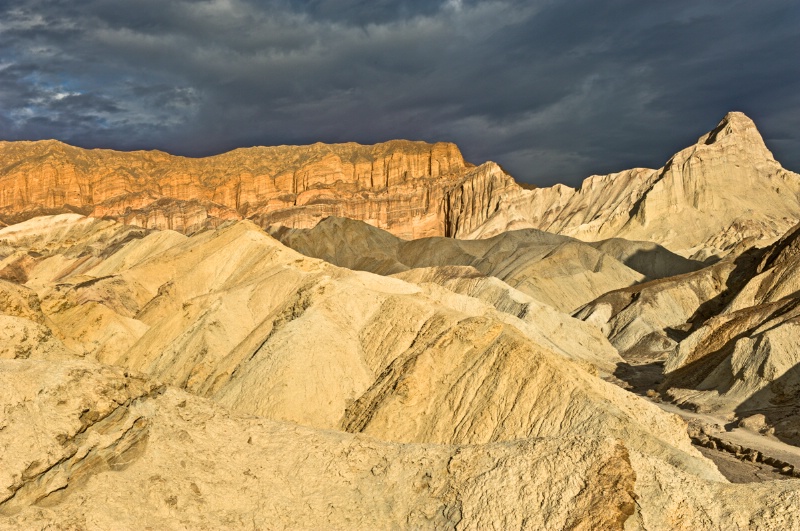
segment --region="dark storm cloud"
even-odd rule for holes
[[[778,159],[790,168],[800,169],[800,78],[796,57],[800,44],[800,11],[793,0],[639,2],[631,0],[448,1],[284,0],[80,1],[22,0],[0,3],[0,138],[12,139],[53,137],[81,145],[123,149],[156,148],[187,155],[206,155],[245,145],[349,141],[369,143],[395,138],[456,141],[471,161],[496,160],[518,178],[543,184],[559,181],[575,184],[588,174],[620,170],[634,165],[655,166],[711,128],[729,110],[743,110],[754,118]]]

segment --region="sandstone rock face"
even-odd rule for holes
[[[572,236],[589,241],[620,237],[628,239],[654,241],[686,256],[695,255],[701,259],[717,254],[723,254],[745,238],[766,239],[777,238],[800,218],[800,175],[783,169],[766,147],[753,122],[741,113],[729,113],[715,129],[671,158],[663,168],[657,170],[635,169],[609,175],[588,177],[577,190],[561,185],[545,189],[504,191],[488,202],[498,206],[485,221],[463,224],[454,235],[467,238],[486,237],[511,229],[531,227]]]
[[[170,229],[189,234],[228,220],[248,218],[263,227],[310,228],[329,215],[360,220],[404,238],[443,236],[471,239],[485,238],[513,229],[534,228],[592,241],[620,238],[655,242],[683,255],[703,259],[725,254],[744,239],[767,240],[777,238],[800,218],[800,176],[783,169],[764,144],[753,122],[742,113],[729,113],[715,129],[670,159],[660,170],[638,168],[604,176],[589,176],[578,190],[563,185],[526,191],[492,161],[473,168],[453,144],[394,141],[372,146],[350,144],[245,148],[203,159],[176,157],[158,151],[124,153],[105,150],[83,150],[54,141],[32,142],[0,142],[0,223],[5,225],[46,213],[73,212],[111,218],[147,228]]]
[[[36,142],[0,142],[0,217],[6,225],[44,213],[73,212],[116,219],[142,227],[171,229],[188,234],[230,219],[252,218],[264,226],[275,223],[293,227],[314,226],[323,216],[336,215],[361,219],[407,237],[444,234],[443,207],[446,190],[472,169],[453,144],[397,141],[371,146],[351,144],[245,148],[203,159],[178,158],[159,151],[126,153],[107,150],[85,150],[54,141]]]

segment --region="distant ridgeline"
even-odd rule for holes
[[[79,149],[56,141],[0,142],[0,223],[11,224],[43,214],[74,212],[149,228],[170,229],[189,234],[234,219],[250,219],[263,227],[311,228],[329,215],[361,220],[406,239],[434,236],[482,238],[519,228],[536,228],[592,241],[616,237],[654,241],[684,255],[702,259],[723,254],[743,240],[774,239],[800,219],[800,176],[782,168],[765,145],[752,121],[742,113],[729,113],[715,129],[672,158],[658,170],[637,168],[610,175],[588,177],[578,190],[562,185],[533,189],[519,185],[493,161],[476,166],[466,163],[455,144],[394,141],[368,146],[349,144],[241,148],[221,155],[197,159],[174,156],[158,151],[123,152]]]

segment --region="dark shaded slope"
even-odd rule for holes
[[[327,218],[312,229],[274,229],[272,235],[288,246],[306,255],[326,260],[339,266],[381,274],[395,274],[409,269],[454,266],[472,266],[484,275],[496,277],[541,301],[566,311],[571,311],[605,292],[637,283],[661,272],[667,272],[672,267],[679,272],[698,267],[698,263],[680,257],[654,244],[621,240],[588,244],[570,237],[529,229],[508,232],[483,240],[461,240],[437,237],[406,241],[365,223],[341,218]],[[648,260],[641,258],[641,253],[652,253],[659,258]],[[626,266],[618,257],[637,267]]]

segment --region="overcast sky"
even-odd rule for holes
[[[796,0],[551,0],[402,0],[84,0],[0,0],[0,140],[56,138],[79,146],[124,149],[156,148],[190,157],[215,154],[241,146],[353,141],[371,143],[397,138],[456,142],[470,162],[497,161],[519,180],[544,185],[561,182],[575,185],[590,174],[616,171],[635,166],[660,167],[669,156],[715,126],[728,110],[742,110],[755,120],[773,153],[786,167],[800,172],[800,3]]]

